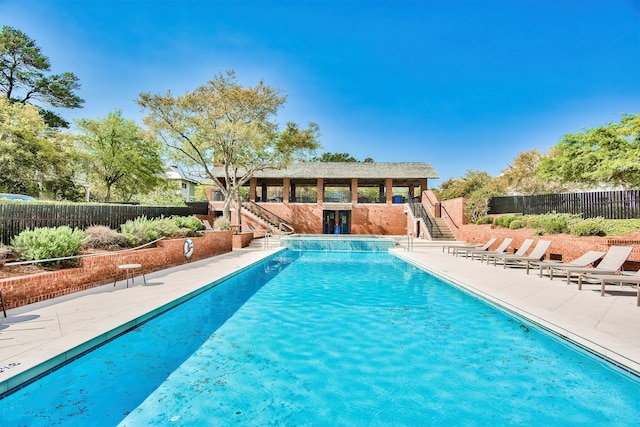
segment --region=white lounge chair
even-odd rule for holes
[[[542,277],[544,270],[549,270],[555,266],[579,267],[577,268],[585,267],[592,264],[604,256],[606,252],[596,251],[589,251],[572,261],[564,263],[560,261],[544,260],[537,262],[529,262],[527,265],[527,275],[531,267],[539,267],[539,276]]]
[[[505,253],[509,246],[513,240],[512,238],[505,238],[497,248],[493,251],[473,250],[468,251],[465,257],[468,257],[470,254],[472,260],[475,259],[476,254],[482,261],[482,255],[489,254],[498,254]]]
[[[618,272],[630,254],[633,248],[624,246],[611,246],[599,264],[595,267],[588,268],[584,267],[558,266],[554,266],[550,268],[550,278],[553,279],[553,272],[557,270],[566,273],[567,280],[567,284],[569,284],[573,275],[578,276],[583,273],[590,274],[613,274]]]
[[[624,273],[620,274],[580,274],[578,281],[578,289],[582,290],[583,281],[587,281],[591,282],[600,283],[601,287],[601,296],[605,296],[605,288],[606,284],[617,284],[621,286],[624,284],[631,284],[636,286],[636,290],[637,306],[640,306],[640,270],[632,274],[628,274]]]
[[[513,255],[524,256],[531,247],[534,241],[533,239],[525,239],[518,249]],[[487,264],[489,263],[492,258],[495,266],[495,259],[508,254],[506,253],[498,254],[488,253],[486,254]],[[481,261],[484,261],[485,254],[481,254]]]
[[[524,266],[528,268],[528,264],[531,262],[539,262],[545,255],[547,251],[551,244],[552,241],[540,240],[536,245],[529,255],[520,256],[516,255],[504,255],[499,257],[503,264],[503,268],[505,268],[509,265],[510,266]],[[494,260],[494,267],[497,263],[497,256]]]
[[[474,250],[487,250],[494,244],[497,239],[495,238],[490,238],[485,244],[479,247],[457,247],[453,249],[453,255],[457,256],[460,254],[465,254],[469,251]]]

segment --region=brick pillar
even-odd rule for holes
[[[283,203],[287,204],[289,203],[290,193],[290,178],[284,178],[283,181]]]
[[[351,201],[354,205],[358,203],[358,179],[356,178],[352,178],[351,183]]]
[[[249,199],[251,202],[255,202],[256,196],[256,192],[257,178],[254,177],[250,179],[250,190]]]
[[[393,180],[390,178],[386,178],[385,180],[386,194],[386,204],[392,204],[392,199],[393,193],[392,195],[393,187]]]
[[[321,207],[323,203],[324,185],[324,181],[322,178],[318,178],[317,181],[317,204]]]

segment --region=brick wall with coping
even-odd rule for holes
[[[232,236],[231,231],[207,231],[200,237],[191,237],[194,246],[192,255],[188,258],[184,256],[184,243],[187,238],[179,239],[163,240],[159,242],[157,247],[118,253],[108,253],[81,259],[82,266],[78,268],[73,268],[10,278],[0,279],[0,288],[2,292],[6,308],[8,309],[46,300],[84,290],[114,281],[117,265],[133,263],[141,264],[144,268],[145,273],[159,270],[206,258],[228,252],[232,250]],[[120,274],[119,279],[123,279],[123,273]]]
[[[394,204],[390,205],[380,204],[357,204],[350,207],[351,234],[358,234],[369,235],[373,234],[384,235],[402,235],[406,234],[407,221],[405,215],[404,204]],[[266,208],[292,225],[296,233],[309,234],[323,234],[323,210],[328,207],[310,204],[291,204],[275,203],[273,204],[264,204]],[[247,217],[248,222],[256,223]]]

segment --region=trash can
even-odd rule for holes
[[[341,229],[340,225],[335,225],[334,228],[334,234],[341,234]]]
[[[393,196],[393,203],[398,204],[400,204],[402,201],[402,196],[396,195],[397,196]]]

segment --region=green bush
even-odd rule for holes
[[[547,233],[552,234],[567,233],[569,230],[569,226],[581,220],[580,215],[564,214],[549,214],[545,215],[540,215],[540,225]]]
[[[85,244],[85,248],[98,249],[116,249],[120,247],[124,247],[128,245],[129,241],[125,236],[106,226],[99,225],[97,226],[91,226],[86,229],[84,233],[88,240]]]
[[[597,218],[592,218],[579,221],[574,223],[569,226],[569,232],[574,235],[581,236],[602,236],[606,235],[605,228],[605,222],[604,218],[599,217]]]
[[[216,230],[229,230],[231,229],[231,225],[229,220],[223,217],[219,217],[214,221],[214,226],[212,227]]]
[[[524,228],[532,228],[536,229],[541,227],[541,224],[540,217],[536,215],[526,215],[528,216],[524,216],[522,220],[522,224]]]
[[[518,219],[511,221],[509,225],[509,228],[513,230],[523,228],[523,221],[521,220],[516,220]]]
[[[83,246],[88,240],[83,231],[65,226],[54,228],[36,228],[33,230],[26,230],[14,237],[11,241],[11,246],[19,260],[40,260],[64,257],[68,257],[78,255]],[[62,264],[59,262],[54,262],[54,264]]]
[[[480,225],[487,224],[492,224],[494,223],[494,219],[493,217],[489,215],[486,215],[477,220],[476,224]]]
[[[511,222],[517,219],[519,219],[519,217],[513,216],[500,216],[502,217],[498,217],[494,220],[494,224],[501,227],[509,228]]]
[[[160,237],[158,231],[154,226],[152,220],[149,220],[144,216],[125,222],[127,223],[121,225],[121,232],[129,241],[132,246],[138,246],[155,240]]]
[[[169,218],[159,218],[151,221],[151,225],[156,231],[158,235],[158,238],[163,237],[172,238],[182,236],[181,228],[177,225],[175,221]]]
[[[199,231],[205,229],[205,227],[201,220],[194,216],[183,217],[181,216],[172,216],[171,219],[175,222],[178,227],[183,228],[187,228],[193,231]]]

